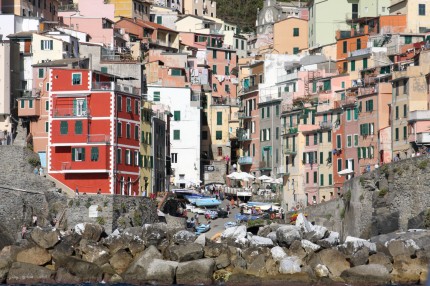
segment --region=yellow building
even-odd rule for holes
[[[115,21],[119,20],[121,16],[133,19],[135,18],[144,20],[149,21],[150,10],[151,2],[143,0],[106,0],[110,4],[114,4],[115,6],[114,19]]]
[[[144,196],[149,196],[152,192],[152,174],[154,162],[152,154],[152,147],[153,143],[152,128],[151,124],[152,120],[152,104],[146,101],[142,101],[141,108],[141,120],[140,129],[141,133],[140,144],[140,155],[139,159],[140,175],[139,181],[140,191],[139,195]]]
[[[12,14],[25,17],[40,17],[47,21],[58,21],[58,16],[59,0],[34,1],[22,0],[4,0],[0,2],[0,10],[4,14]]]

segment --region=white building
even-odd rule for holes
[[[177,29],[176,28],[176,24],[175,23],[178,19],[178,10],[171,8],[152,5],[150,9],[150,21],[164,26],[173,30]]]
[[[199,184],[200,178],[200,171],[201,137],[200,133],[201,127],[201,110],[199,109],[200,103],[199,99],[194,102],[191,89],[187,88],[172,88],[157,86],[148,86],[148,100],[156,104],[157,102],[169,106],[172,114],[175,114],[170,124],[171,162],[173,173],[173,183],[178,186],[183,187],[187,187],[194,184]]]

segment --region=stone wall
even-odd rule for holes
[[[403,231],[414,228],[430,228],[430,160],[425,156],[420,157],[411,158],[385,165],[374,171],[348,181],[343,185],[344,193],[343,198],[331,201],[314,206],[310,206],[305,209],[309,219],[332,230],[340,232],[343,239],[348,235],[367,238],[396,231]]]

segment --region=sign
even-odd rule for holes
[[[205,165],[204,168],[205,171],[208,172],[213,172],[215,171],[215,167],[212,165]]]
[[[98,207],[100,206],[96,205],[91,205],[89,208],[89,216],[90,218],[94,217],[98,217],[99,216],[98,211]]]

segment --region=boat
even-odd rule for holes
[[[237,225],[237,223],[232,221],[228,222],[227,221],[224,225],[225,229],[232,227],[238,226]]]
[[[203,198],[201,199],[197,199],[192,203],[199,207],[216,207],[220,205],[221,205],[221,201],[218,200],[214,198]]]
[[[200,225],[196,227],[196,231],[195,234],[198,235],[199,235],[208,231],[209,231],[210,227],[210,224],[200,224]]]

